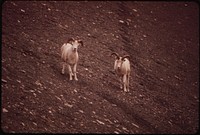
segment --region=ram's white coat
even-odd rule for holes
[[[74,76],[74,79],[77,80],[78,80],[76,73],[77,73],[76,70],[79,57],[78,54],[78,47],[79,45],[83,45],[83,42],[79,40],[75,40],[71,38],[68,41],[68,43],[64,43],[61,48],[61,59],[63,60],[63,64],[62,73],[63,75],[65,71],[65,67],[67,64],[70,78],[70,80],[72,80],[72,76]],[[71,66],[73,66],[73,70],[72,71]]]
[[[130,56],[128,55],[124,55],[126,56],[120,57],[117,53],[113,53],[110,55],[116,55],[116,59],[114,63],[114,70],[119,77],[120,83],[121,83],[120,86],[121,90],[124,86],[124,90],[125,92],[129,91],[129,86],[130,70],[131,72],[130,67],[130,62],[128,58],[130,58]],[[122,85],[123,83],[123,87]]]

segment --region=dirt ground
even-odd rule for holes
[[[196,133],[199,129],[199,11],[198,3],[190,2],[164,2],[112,1],[39,1],[5,1],[2,6],[2,64],[1,95],[1,128],[3,132],[10,133],[104,133],[159,134],[163,133],[172,134],[185,134]],[[79,46],[79,62],[77,68],[79,81],[69,81],[69,74],[61,74],[62,65],[60,55],[60,47],[71,37],[82,40],[85,46]],[[114,58],[109,55],[114,51],[122,55],[129,54],[131,65],[130,92],[125,92],[119,88],[119,81],[116,75],[113,71]]]

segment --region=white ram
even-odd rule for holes
[[[61,48],[61,58],[63,61],[62,75],[63,73],[64,75],[65,69],[66,64],[68,66],[69,76],[70,76],[70,80],[72,80],[72,76],[74,76],[74,78],[77,82],[78,79],[76,73],[77,63],[79,58],[78,53],[78,47],[79,45],[83,45],[83,42],[80,40],[74,40],[73,38],[69,38],[68,42],[63,44]],[[71,66],[73,66],[73,73],[71,67]]]
[[[121,90],[123,87],[124,85],[124,91],[127,92],[129,91],[129,86],[130,70],[130,60],[129,62],[130,57],[129,55],[125,55],[122,57],[119,56],[118,53],[114,52],[111,55],[111,56],[114,55],[116,56],[116,59],[114,63],[114,70],[117,74],[119,77],[120,82],[120,86]],[[123,83],[123,86],[122,85]]]

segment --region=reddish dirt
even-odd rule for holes
[[[197,3],[191,2],[143,2],[95,1],[91,2],[83,1],[42,1],[38,2],[34,1],[5,1],[2,6],[2,60],[1,99],[2,110],[1,113],[1,127],[3,132],[14,133],[134,133],[176,133],[181,134],[196,133],[199,128],[199,48],[199,8]],[[69,81],[69,75],[61,75],[61,70],[60,47],[71,37],[82,40],[85,46],[79,48],[78,81]],[[131,65],[130,92],[126,93],[119,88],[119,83],[117,77],[113,71],[114,58],[109,56],[113,50],[121,55],[128,54],[131,56]]]

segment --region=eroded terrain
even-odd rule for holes
[[[86,1],[42,1],[38,2],[34,1],[5,1],[2,6],[2,57],[1,102],[2,106],[1,119],[1,127],[4,132],[15,133],[104,133],[184,133],[196,133],[199,127],[199,107],[199,22],[199,14],[198,4],[193,2],[144,2],[94,1],[90,2]],[[69,81],[69,76],[61,74],[60,46],[66,42],[69,37],[72,37],[83,40],[84,46],[79,47],[78,81]],[[117,77],[113,71],[114,58],[109,56],[113,51],[117,52],[121,55],[128,54],[131,56],[131,67],[130,92],[126,93],[119,88],[119,83]]]

